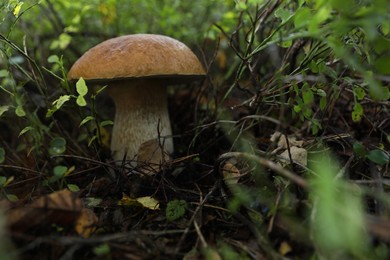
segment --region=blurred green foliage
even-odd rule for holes
[[[344,93],[351,123],[359,123],[364,119],[368,104],[372,106],[389,100],[390,6],[387,0],[300,0],[292,1],[262,0],[195,0],[149,0],[49,0],[33,1],[7,0],[0,3],[0,123],[3,128],[0,151],[0,162],[42,170],[46,175],[46,185],[53,189],[68,186],[77,191],[79,186],[67,183],[67,177],[78,167],[67,163],[61,156],[65,153],[94,156],[106,142],[102,136],[113,122],[98,113],[96,97],[105,89],[93,90],[81,80],[73,86],[66,81],[67,70],[88,48],[106,39],[125,34],[152,33],[169,35],[184,42],[201,55],[210,75],[205,117],[190,123],[195,125],[202,121],[222,119],[234,124],[219,125],[221,130],[232,144],[230,149],[254,154],[257,150],[254,133],[264,131],[259,119],[265,114],[274,121],[277,117],[282,127],[299,129],[306,135],[316,137],[324,130],[323,121],[331,114],[336,103]],[[316,258],[332,258],[336,256],[362,258],[375,256],[364,226],[364,209],[362,205],[363,194],[337,175],[340,170],[334,158],[327,154],[321,158],[311,158],[314,162],[306,173],[311,182],[310,199],[304,207],[311,213],[311,220],[302,224],[303,229],[309,221]],[[271,215],[281,210],[291,210],[294,199],[288,180],[275,178],[273,182],[265,182],[262,176],[261,184],[249,189],[245,186],[230,202],[230,212],[237,212],[244,206],[249,207],[258,201],[266,205]],[[355,143],[353,150],[357,156],[381,167],[389,163],[389,157],[383,146],[369,149],[360,143]],[[166,214],[168,220],[180,219],[186,214],[187,201],[177,199],[168,203]],[[222,105],[240,98],[239,106],[248,107],[248,119],[236,118]],[[16,200],[16,196],[7,192],[7,188],[14,180],[14,176],[0,176],[0,190],[4,196]],[[236,257],[236,253],[221,245],[222,255]],[[275,205],[272,199],[276,192],[283,193],[280,205]],[[383,130],[383,143],[389,142],[389,133]]]

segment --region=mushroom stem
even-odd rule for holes
[[[153,79],[135,79],[133,80],[125,80],[113,81],[110,83],[109,94],[113,98],[116,108],[111,144],[111,149],[114,159],[121,161],[127,153],[126,159],[135,159],[139,152],[141,145],[148,141],[155,140],[154,151],[152,149],[150,153],[158,153],[157,157],[151,154],[149,162],[156,163],[160,163],[163,154],[159,148],[163,147],[165,153],[169,154],[173,152],[173,142],[171,136],[172,135],[167,104],[167,100],[166,87],[163,80]]]

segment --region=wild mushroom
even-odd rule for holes
[[[173,153],[173,145],[171,127],[168,113],[166,88],[169,83],[182,83],[204,77],[205,71],[195,54],[184,44],[167,36],[148,34],[134,34],[110,39],[99,44],[89,50],[77,60],[68,73],[68,80],[76,80],[81,77],[88,82],[97,82],[101,84],[107,84],[109,93],[115,103],[116,111],[111,142],[111,150],[115,160],[122,160],[127,153],[127,159],[133,159],[137,155],[142,144],[151,144],[156,148],[162,147],[165,153]],[[141,158],[144,160],[155,163],[160,163],[162,156],[151,155],[149,159]],[[158,154],[162,154],[160,148]]]

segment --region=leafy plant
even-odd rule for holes
[[[166,212],[166,219],[169,221],[174,221],[180,218],[182,218],[185,213],[187,205],[187,202],[183,200],[173,200],[168,202],[165,212]]]

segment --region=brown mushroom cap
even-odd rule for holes
[[[166,36],[149,34],[134,34],[113,38],[99,44],[89,50],[74,64],[68,74],[68,80],[74,80],[82,77],[86,80],[115,80],[129,78],[152,77],[163,77],[183,79],[191,79],[195,77],[204,76],[205,72],[199,61],[192,51],[184,44],[172,38]]]

